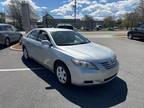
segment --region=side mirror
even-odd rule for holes
[[[46,40],[43,40],[41,41],[42,45],[47,46],[51,46],[52,45],[50,41]]]

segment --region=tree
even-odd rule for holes
[[[111,16],[107,16],[109,17],[104,18],[104,26],[107,27],[114,27],[116,22],[115,21],[113,17]]]
[[[131,29],[135,27],[139,24],[139,18],[137,13],[136,12],[133,12],[125,14],[123,22],[123,25],[126,26],[127,29],[131,28],[129,29]]]
[[[4,23],[5,21],[5,13],[0,13],[0,23]]]
[[[141,23],[144,23],[144,0],[140,0],[139,6],[136,8],[135,12],[137,13],[137,17]]]
[[[123,20],[121,19],[117,19],[116,21],[116,25],[118,28],[122,28],[123,25],[122,24]]]
[[[8,15],[13,21],[14,25],[18,27],[19,29],[23,29],[22,20],[22,14],[23,14],[21,9],[22,3],[23,0],[10,0],[10,1],[7,6],[7,9]],[[30,16],[30,20],[33,21],[33,19],[36,19],[36,15],[35,10],[30,3],[28,3],[29,7]]]
[[[85,21],[94,21],[93,17],[88,15],[85,15],[83,19]]]
[[[83,17],[83,21],[85,22],[84,25],[85,23],[84,27],[85,25],[85,29],[89,30],[93,30],[95,26],[93,22],[95,21],[92,16],[86,15]]]
[[[43,25],[46,27],[51,27],[55,25],[54,22],[54,18],[47,12],[49,11],[45,11],[44,13],[43,20]]]

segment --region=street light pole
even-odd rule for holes
[[[76,13],[77,9],[77,1],[75,0],[74,3],[74,15],[75,25],[76,27],[76,17],[77,11]]]

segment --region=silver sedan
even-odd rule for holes
[[[23,49],[23,55],[25,59],[33,58],[31,59],[33,59],[44,66],[52,71],[56,76],[58,80],[61,84],[67,85],[73,83],[71,84],[80,85],[90,85],[107,83],[108,82],[115,78],[118,72],[119,68],[119,64],[116,57],[115,53],[110,49],[90,41],[79,33],[71,30],[65,29],[51,28],[36,28],[38,29],[34,29],[28,33],[26,37],[23,37],[22,41]]]
[[[9,46],[12,42],[19,41],[21,39],[22,35],[21,33],[17,32],[15,27],[11,25],[7,24],[0,24],[0,46],[1,44],[4,45]]]

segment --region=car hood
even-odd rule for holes
[[[98,44],[96,44],[92,42],[90,43],[77,45],[67,46],[60,46],[59,48],[64,52],[70,56],[72,56],[74,58],[88,60],[96,60],[107,59],[111,58],[115,56],[114,52],[110,49],[105,47]]]

